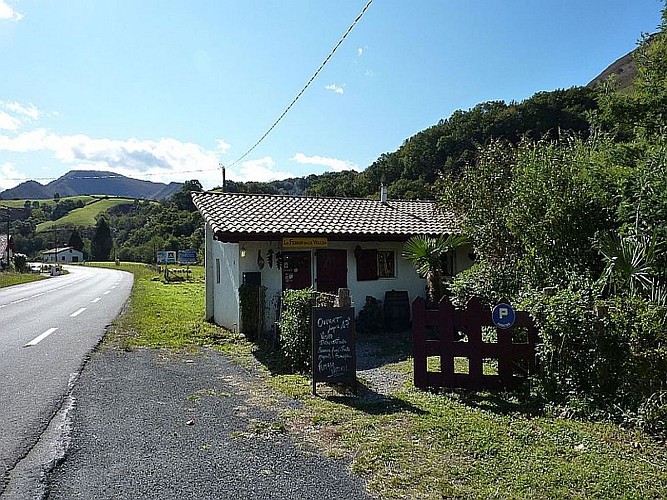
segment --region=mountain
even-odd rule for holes
[[[159,200],[167,198],[179,190],[183,184],[174,182],[167,184],[135,179],[111,172],[103,171],[92,171],[77,170],[68,172],[61,177],[45,185],[32,181],[26,181],[13,188],[0,192],[0,199],[51,199],[57,192],[61,197],[83,195],[106,195],[140,199]]]
[[[637,74],[636,67],[634,60],[636,49],[631,52],[621,57],[610,65],[600,74],[587,84],[587,88],[594,88],[599,84],[606,80],[612,75],[616,75],[616,80],[619,90],[621,90],[631,86],[635,79]]]

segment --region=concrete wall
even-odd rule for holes
[[[212,317],[215,323],[233,331],[239,331],[240,315],[238,289],[240,285],[239,262],[239,245],[232,243],[223,243],[213,240],[207,227],[206,276],[206,289],[207,293],[206,312],[208,318]]]
[[[79,251],[71,249],[60,251],[57,254],[57,262],[60,263],[83,262],[83,253]],[[49,263],[55,263],[56,255],[55,253],[43,254],[43,261]]]
[[[279,301],[282,290],[282,270],[277,266],[276,253],[283,251],[282,240],[257,242],[258,241],[242,241],[238,243],[223,243],[213,240],[211,232],[207,225],[206,236],[206,317],[214,319],[215,323],[232,330],[241,331],[238,288],[242,284],[243,274],[250,272],[260,272],[262,285],[266,287],[265,330],[271,331],[277,318]],[[411,263],[402,258],[401,254],[403,246],[403,242],[342,242],[330,241],[327,249],[343,249],[347,251],[347,281],[356,314],[364,307],[366,296],[372,296],[384,302],[385,291],[398,290],[407,290],[411,303],[417,296],[426,297],[425,280],[418,276]],[[366,281],[357,281],[357,271],[354,250],[358,244],[362,249],[391,250],[395,252],[395,277]],[[470,248],[464,247],[457,250],[454,260],[454,271],[459,272],[473,264],[469,257]],[[311,274],[315,289],[317,282],[315,249],[298,251],[311,251]],[[264,266],[260,269],[258,261],[258,251],[264,261]],[[269,250],[273,250],[273,263],[269,263]],[[241,256],[241,249],[245,250],[245,256]],[[218,268],[221,275],[218,283]]]

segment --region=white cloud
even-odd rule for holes
[[[3,106],[7,109],[17,114],[25,116],[34,120],[38,120],[41,115],[41,111],[37,108],[31,103],[25,106],[17,102],[2,102]]]
[[[270,157],[266,156],[255,160],[244,161],[239,168],[231,168],[227,170],[228,176],[231,180],[243,182],[255,181],[256,182],[267,182],[275,180],[283,179],[296,176],[292,173],[275,170],[275,161]]]
[[[18,118],[14,117],[3,111],[0,111],[0,129],[9,130],[17,130],[21,126],[21,122]]]
[[[231,147],[232,146],[222,139],[218,139],[216,142],[216,149],[223,154],[228,152]]]
[[[19,21],[23,19],[23,15],[17,12],[9,5],[3,0],[0,0],[0,19],[9,20]]]
[[[325,86],[325,89],[332,91],[335,93],[339,94],[343,94],[345,85],[341,86],[338,85],[334,83]]]
[[[358,170],[358,165],[348,161],[315,155],[316,156],[307,156],[302,153],[297,153],[290,159],[300,164],[307,164],[323,166],[338,172],[346,170]]]
[[[115,140],[103,138],[92,138],[82,134],[60,136],[43,129],[37,129],[32,131],[19,134],[14,137],[0,134],[0,150],[22,153],[42,151],[51,152],[54,158],[74,169],[109,170],[133,177],[159,182],[182,181],[197,178],[209,188],[222,183],[218,165],[219,157],[217,152],[207,150],[196,144],[169,138],[163,138],[159,140],[141,140],[134,138],[123,140]]]
[[[26,176],[17,170],[14,164],[7,162],[0,166],[0,190],[8,189],[14,187],[20,183],[24,181],[28,180]]]
[[[357,49],[357,56],[360,57],[362,56],[364,52],[364,48],[361,48],[361,47]]]
[[[0,101],[0,129],[16,131],[26,123],[38,120],[42,112],[31,103],[29,105],[25,106],[17,102],[12,102]]]

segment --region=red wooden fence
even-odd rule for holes
[[[496,389],[515,386],[526,380],[527,376],[534,372],[536,364],[535,347],[538,340],[537,331],[528,313],[517,311],[514,325],[508,329],[501,329],[494,326],[491,311],[482,307],[481,303],[476,299],[471,300],[463,310],[456,309],[447,298],[443,299],[436,310],[426,309],[426,302],[420,297],[412,303],[414,368],[414,383],[418,388],[437,387],[477,389]]]

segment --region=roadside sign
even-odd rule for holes
[[[176,251],[158,251],[156,257],[157,255],[157,263],[168,264],[172,263],[176,263],[176,258],[177,254]]]
[[[515,321],[515,312],[511,305],[504,303],[500,303],[495,306],[492,312],[492,319],[494,324],[499,328],[504,329],[508,329],[512,327]]]
[[[183,250],[178,252],[178,264],[196,264],[197,261],[196,252],[195,250]]]

